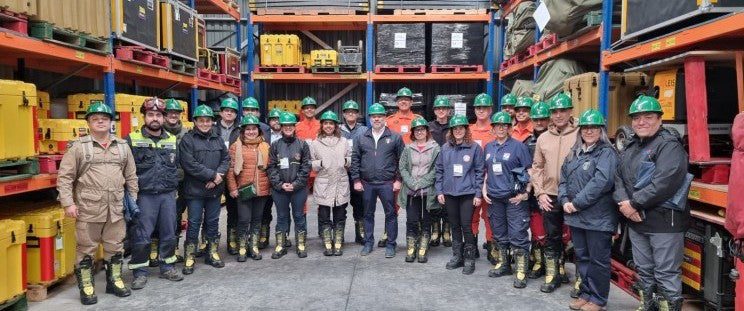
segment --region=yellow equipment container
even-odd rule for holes
[[[310,68],[311,66],[311,54],[302,54],[302,66],[306,68]]]
[[[34,156],[36,152],[35,147],[35,139],[36,131],[34,123],[34,110],[38,103],[36,85],[12,80],[0,80],[0,160],[24,158]]]
[[[39,119],[39,131],[40,153],[45,154],[57,154],[66,152],[68,142],[89,134],[87,123],[85,120],[75,119]]]
[[[41,91],[37,91],[38,100],[37,111],[37,119],[46,119],[50,117],[51,102],[49,93]]]
[[[301,41],[297,35],[260,35],[260,45],[261,49],[260,56],[261,66],[300,66],[302,62]]]
[[[156,52],[160,50],[160,18],[158,1],[154,0],[111,0],[111,33],[119,40],[148,48]]]
[[[677,101],[676,96],[676,89],[678,69],[673,69],[661,71],[655,73],[653,79],[654,88],[658,88],[658,100],[661,105],[663,113],[662,120],[667,121],[671,121],[675,120],[676,112],[676,105]]]
[[[635,98],[636,93],[642,88],[647,87],[649,82],[648,77],[642,73],[630,72],[632,73],[610,73],[608,116],[607,125],[608,134],[612,136],[621,125],[630,125],[630,119],[628,116],[628,111],[631,103]],[[599,77],[598,73],[590,72],[571,77],[564,82],[564,91],[569,92],[572,98],[574,118],[578,118],[581,113],[591,108],[598,109],[599,96],[598,85]]]
[[[31,1],[23,0],[0,0],[0,8],[5,8],[11,12],[25,14],[29,16],[33,16],[38,13],[38,9],[36,0],[29,0]]]
[[[322,67],[337,66],[338,52],[334,50],[311,50],[311,59],[310,64],[314,67]]]
[[[23,258],[24,254],[23,250],[26,243],[26,227],[24,221],[5,219],[0,220],[0,304],[1,304],[23,293],[25,288],[26,267]]]
[[[67,114],[68,118],[81,119],[85,119],[85,114],[87,109],[91,103],[96,102],[100,102],[104,101],[104,94],[90,94],[80,93],[78,94],[74,94],[68,95],[67,100],[68,112]]]

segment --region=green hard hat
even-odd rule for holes
[[[452,128],[458,126],[468,126],[468,121],[466,116],[460,114],[456,114],[450,119],[449,124],[449,128]]]
[[[512,120],[510,115],[507,112],[501,111],[492,115],[491,119],[491,123],[492,125],[499,124],[505,124],[510,125],[512,124]]]
[[[371,105],[369,109],[367,114],[370,116],[375,115],[385,115],[386,113],[384,106],[378,103],[373,103],[375,104]]]
[[[226,98],[221,102],[220,109],[223,110],[226,108],[230,108],[236,110],[234,111],[238,111],[238,104],[236,100],[231,98]]]
[[[90,115],[98,113],[107,114],[112,120],[115,116],[113,110],[107,105],[104,103],[100,101],[91,104],[88,108],[85,115],[86,120]]]
[[[358,111],[360,110],[359,105],[356,101],[352,100],[347,100],[349,101],[344,102],[342,107],[342,111],[345,111],[349,109],[353,109]]]
[[[534,103],[533,99],[529,97],[518,97],[518,99],[516,105],[513,107],[518,108],[523,108],[521,107],[531,108]]]
[[[193,115],[193,118],[202,117],[207,117],[214,118],[214,113],[212,109],[209,106],[205,105],[200,105],[196,107],[196,108]]]
[[[170,98],[165,101],[166,106],[165,111],[177,111],[181,112],[184,110],[183,109],[180,103],[174,99]]]
[[[332,121],[336,123],[340,123],[339,119],[337,115],[337,114],[332,111],[326,111],[321,115],[320,119],[321,123],[323,121]]]
[[[510,93],[509,93],[505,95],[504,95],[501,100],[501,106],[515,106],[517,103],[517,97],[514,95]]]
[[[260,109],[258,101],[253,97],[249,97],[245,99],[244,99],[242,103],[242,108],[245,109]]]
[[[443,96],[438,96],[435,100],[433,106],[433,108],[452,108],[452,106],[448,98]]]
[[[282,111],[282,110],[278,108],[273,108],[269,113],[268,118],[280,118]]]
[[[572,101],[571,97],[567,94],[563,92],[560,92],[551,98],[550,103],[550,108],[551,110],[558,109],[571,109],[573,108]]]
[[[644,95],[640,95],[638,98],[633,101],[630,107],[629,111],[629,115],[633,116],[632,115],[637,113],[652,112],[663,114],[663,111],[661,106],[657,99],[653,97]]]
[[[401,97],[407,97],[411,98],[413,97],[413,93],[412,92],[409,88],[405,87],[403,87],[397,91],[396,98],[396,100]]]
[[[580,116],[578,124],[580,126],[605,126],[604,118],[600,112],[594,109],[589,109],[582,113]]]
[[[531,119],[545,119],[550,117],[550,109],[549,105],[544,102],[541,102],[541,101],[536,103],[531,107],[530,116]]]
[[[281,114],[279,118],[279,123],[282,125],[294,125],[297,123],[297,119],[295,115],[293,113],[287,112],[281,112]]]
[[[417,117],[413,119],[411,123],[411,129],[422,126],[428,127],[428,122],[422,117]]]
[[[317,107],[317,103],[314,98],[308,96],[308,97],[303,98],[301,102],[301,107],[306,107],[304,106],[312,105]]]
[[[254,125],[259,126],[260,123],[257,117],[251,114],[246,116],[245,116],[242,118],[240,126],[243,127],[249,125]]]
[[[480,93],[482,94],[477,95],[474,100],[474,107],[491,107],[493,106],[493,102],[492,97],[485,93]]]

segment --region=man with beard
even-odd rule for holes
[[[134,278],[132,289],[136,290],[144,288],[147,282],[149,261],[149,247],[151,240],[151,236],[157,227],[159,239],[160,271],[160,277],[172,281],[183,281],[183,275],[175,269],[174,264],[177,259],[175,255],[176,243],[175,231],[177,218],[176,211],[176,191],[178,184],[178,162],[176,158],[176,137],[164,130],[162,126],[164,122],[165,102],[157,98],[147,98],[139,111],[144,115],[145,125],[139,133],[133,132],[127,137],[127,141],[131,147],[137,169],[139,192],[137,202],[140,209],[140,215],[134,219],[132,227],[132,256],[128,266],[133,272]]]

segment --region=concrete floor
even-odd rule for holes
[[[308,258],[299,259],[292,248],[287,256],[277,260],[270,259],[271,249],[262,250],[264,260],[239,263],[222,248],[221,252],[226,263],[225,268],[219,269],[204,265],[201,260],[197,263],[195,273],[186,277],[183,282],[173,283],[157,278],[157,268],[152,268],[147,288],[133,292],[131,297],[119,298],[105,293],[105,272],[100,272],[95,276],[99,303],[86,308],[79,304],[77,287],[72,281],[50,290],[50,298],[42,302],[29,304],[31,310],[202,310],[494,310],[568,310],[570,286],[565,285],[552,294],[546,294],[539,291],[540,280],[530,280],[526,289],[512,288],[512,277],[490,278],[486,275],[490,266],[481,250],[481,258],[476,261],[476,271],[472,276],[461,275],[461,269],[449,271],[444,268],[451,255],[451,249],[440,246],[431,249],[428,263],[405,263],[405,211],[401,211],[399,218],[398,252],[395,258],[384,259],[384,249],[377,247],[371,255],[362,258],[359,254],[361,246],[353,243],[354,234],[353,225],[347,224],[344,255],[340,257],[323,257],[320,238],[315,237],[317,212],[308,213],[308,226],[310,233]],[[612,285],[607,310],[633,310],[638,304],[634,298]],[[382,208],[377,208],[376,237],[382,232]],[[224,238],[225,214],[223,210],[221,225]],[[125,270],[126,281],[131,283],[131,273]],[[573,280],[573,265],[566,265]],[[272,236],[270,248],[274,241]]]

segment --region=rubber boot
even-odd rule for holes
[[[157,267],[159,266],[158,255],[159,239],[153,238],[151,241],[150,245],[149,262],[149,267]]]
[[[500,257],[499,252],[499,248],[494,245],[493,241],[489,241],[486,248],[487,254],[487,258],[492,265],[496,265],[498,262]]]
[[[475,256],[476,260],[478,258],[480,258],[480,254],[478,248],[477,249],[478,238],[478,234],[475,234],[474,237],[476,242],[474,243],[476,243]]]
[[[462,246],[461,242],[459,243],[455,243],[452,247],[452,251],[453,255],[449,261],[446,265],[446,269],[451,270],[458,268],[463,267],[464,263],[463,255],[462,250]]]
[[[237,255],[238,253],[238,239],[237,232],[235,228],[229,228],[227,232],[227,248],[228,254],[233,255]]]
[[[322,238],[323,242],[324,250],[323,254],[326,256],[332,256],[333,254],[333,242],[331,228],[328,226],[324,226],[321,233]]]
[[[406,237],[406,251],[405,262],[406,262],[410,263],[415,261],[416,255],[416,244],[417,240],[413,233],[409,233]]]
[[[122,274],[122,254],[117,254],[112,257],[110,261],[106,262],[106,293],[114,295],[120,297],[126,297],[131,295],[131,291],[125,284],[121,276]]]
[[[299,258],[303,258],[307,257],[306,244],[307,232],[303,231],[299,231],[301,232],[296,233],[296,237],[297,249],[296,247],[297,254]]]
[[[532,247],[533,264],[531,269],[528,275],[528,278],[535,279],[539,278],[544,275],[545,271],[544,266],[543,247],[535,243]]]
[[[680,297],[674,298],[673,296],[665,293],[664,293],[658,296],[657,306],[659,311],[682,311],[683,299],[684,298]]]
[[[262,224],[260,227],[259,232],[259,236],[258,249],[264,249],[268,247],[269,241],[269,225],[267,224]]]
[[[570,281],[565,269],[565,255],[562,253],[560,257],[558,259],[558,270],[560,281],[561,283],[566,284],[570,283]]]
[[[558,270],[559,270],[558,257],[556,254],[546,254],[545,259],[545,267],[546,271],[545,278],[545,282],[541,285],[540,290],[545,293],[552,293],[556,289],[561,286],[561,282]]]
[[[293,246],[290,238],[288,238],[288,233],[286,233],[284,241],[283,246],[288,249]]]
[[[581,277],[580,277],[577,272],[575,283],[574,281],[573,287],[570,292],[570,297],[574,298],[578,298],[579,297],[581,292],[580,289],[581,282]]]
[[[429,246],[434,247],[439,246],[441,238],[441,224],[439,220],[435,220],[432,224],[431,229],[431,236]]]
[[[420,263],[426,263],[428,260],[428,251],[430,244],[431,246],[430,240],[431,238],[429,233],[424,231],[420,238],[420,241],[418,245],[418,252],[417,256],[419,264]]]
[[[77,279],[80,296],[80,300],[83,305],[92,305],[97,303],[97,297],[95,293],[95,281],[93,275],[93,262],[90,256],[86,255],[75,270],[75,274]]]
[[[271,257],[273,259],[278,259],[282,257],[287,254],[287,248],[285,247],[286,233],[282,232],[278,232],[275,234],[276,242],[276,246],[274,252]]]
[[[201,238],[201,242],[199,243],[197,251],[196,250],[195,255],[196,257],[200,257],[202,256],[206,253],[208,244],[204,235],[202,235]]]
[[[260,252],[260,242],[259,233],[254,233],[250,235],[250,236],[249,257],[250,257],[254,260],[261,260],[262,256]]]
[[[363,222],[359,221],[355,221],[355,243],[362,245],[364,244],[364,237],[365,239]]]
[[[450,247],[453,245],[452,238],[451,230],[451,226],[447,221],[443,222],[442,237],[442,245],[446,247]]]
[[[513,287],[518,288],[522,288],[526,287],[527,283],[527,279],[529,256],[527,250],[523,249],[516,249],[514,253],[514,259],[516,263],[516,270],[515,277],[513,283]]]
[[[495,246],[499,248],[497,262],[489,271],[488,276],[491,277],[500,277],[506,275],[510,275],[513,273],[511,265],[511,257],[507,254],[509,254],[509,250],[508,246]]]
[[[221,260],[218,249],[219,242],[219,238],[215,238],[209,242],[208,240],[207,253],[205,259],[205,263],[210,265],[216,268],[223,268],[225,265],[223,261]]]
[[[475,255],[477,252],[477,246],[470,244],[466,244],[464,248],[464,264],[462,274],[467,275],[473,274],[475,269]]]
[[[196,255],[197,245],[193,243],[187,243],[184,248],[184,266],[181,272],[186,275],[192,274],[194,270],[195,260]]]
[[[378,245],[377,245],[379,248],[383,248],[387,246],[387,242],[388,238],[387,232],[388,231],[384,230],[380,240],[378,241]]]
[[[644,290],[642,289],[638,291],[639,296],[640,304],[636,311],[651,311],[656,310],[655,305],[654,297],[653,296],[652,291]]]
[[[345,221],[341,221],[336,224],[334,231],[334,250],[333,255],[335,256],[339,256],[343,255],[343,248],[345,228]]]
[[[246,261],[248,256],[249,256],[248,245],[248,237],[243,234],[239,237],[238,242],[238,248],[237,261],[240,262],[244,262]]]

